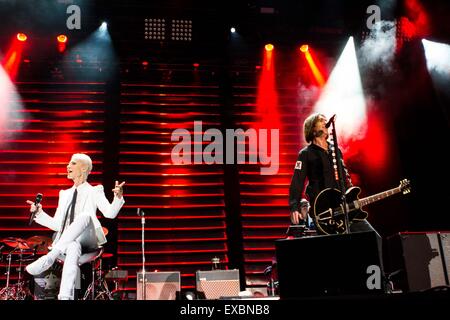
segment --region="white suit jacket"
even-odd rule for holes
[[[102,185],[93,186],[86,182],[77,187],[77,199],[75,209],[76,216],[81,215],[89,215],[92,219],[95,229],[98,245],[101,245],[107,242],[106,238],[101,225],[96,215],[97,209],[101,211],[104,217],[114,219],[118,214],[121,208],[125,202],[123,197],[119,200],[116,196],[111,204],[109,202],[104,193],[104,189]],[[62,226],[62,221],[71,202],[74,190],[74,186],[72,188],[64,190],[60,190],[58,204],[55,214],[52,218],[46,213],[42,211],[36,215],[35,220],[38,223],[50,229],[58,232],[56,239],[59,239],[59,232]]]

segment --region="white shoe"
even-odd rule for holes
[[[42,273],[47,270],[53,265],[54,261],[46,255],[44,255],[32,263],[30,264],[25,268],[28,273],[34,276]]]

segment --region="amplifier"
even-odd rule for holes
[[[275,241],[280,297],[283,299],[319,296],[374,294],[384,294],[384,284],[382,280],[382,272],[383,268],[378,248],[378,240],[375,232],[358,232],[349,234],[335,235],[314,236],[295,239],[281,239]],[[378,281],[375,287],[369,286],[367,283],[373,268],[379,271],[374,273]]]
[[[218,299],[222,297],[231,297],[239,295],[240,289],[239,270],[235,269],[231,270],[223,270],[201,271],[196,271],[196,288],[198,293],[203,294],[206,299]]]
[[[180,272],[176,271],[172,271],[168,272],[145,272],[145,278],[142,272],[137,272],[137,300],[175,300],[180,291],[180,287],[181,279]]]
[[[400,290],[412,292],[430,289],[434,287],[445,286],[449,286],[450,270],[450,232],[401,232],[388,238],[388,244],[390,268],[390,273],[393,274],[392,279]]]

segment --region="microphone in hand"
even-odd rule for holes
[[[31,212],[29,223],[28,225],[31,225],[34,220],[36,214],[39,210],[38,205],[42,200],[43,195],[40,193],[39,192],[36,196],[34,204],[36,207],[36,209],[35,210]]]

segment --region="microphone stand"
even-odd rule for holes
[[[341,193],[341,202],[343,210],[344,215],[345,231],[346,234],[350,233],[349,230],[349,223],[348,210],[345,191],[346,191],[345,185],[345,177],[344,177],[342,156],[339,150],[336,132],[335,123],[335,116],[331,120],[332,129],[333,149],[332,147],[333,157],[338,162],[333,164],[336,175],[336,170],[338,175],[334,177],[338,180]]]
[[[141,234],[142,242],[142,294],[143,300],[146,300],[146,296],[145,285],[146,281],[145,266],[145,242],[144,238],[145,224],[145,215],[144,211],[139,208],[138,209],[138,213],[137,213],[141,218],[142,230]]]

